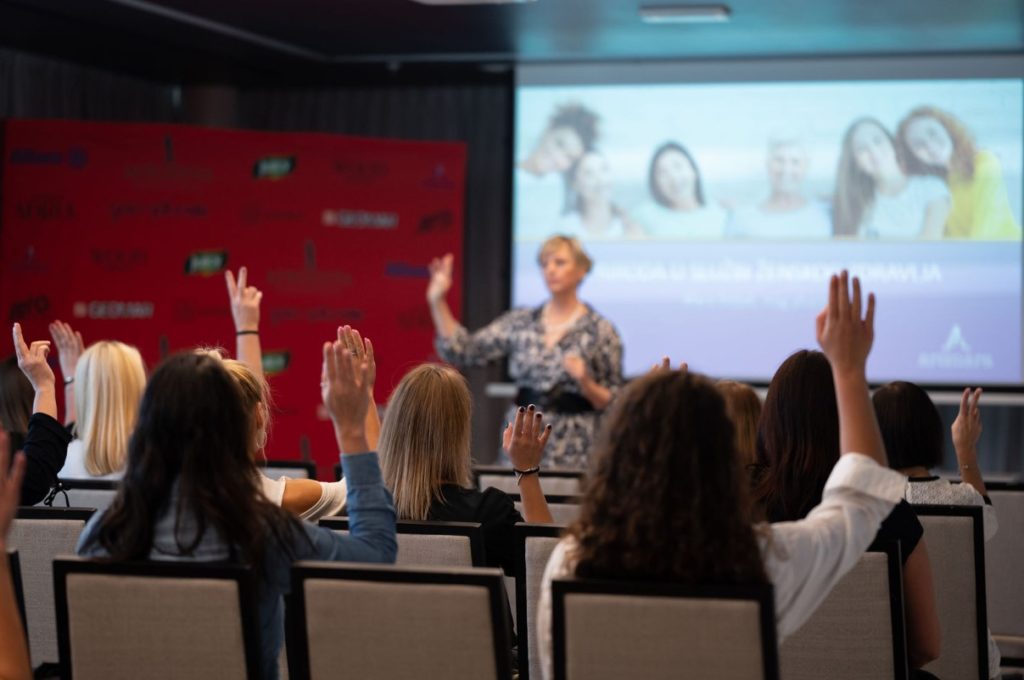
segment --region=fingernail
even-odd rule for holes
[[[546,427],[547,430],[551,430],[552,429],[552,425],[548,424]]]
[[[524,413],[526,409],[524,407],[520,406],[518,409],[519,414],[520,413]]]
[[[535,406],[532,404],[531,403],[528,407],[530,411],[535,410]]]

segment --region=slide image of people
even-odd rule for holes
[[[556,223],[562,211],[565,189],[568,182],[567,174],[584,154],[594,149],[598,136],[598,116],[588,108],[578,103],[566,103],[556,107],[543,131],[524,159],[516,165],[516,187],[527,199],[517,205],[517,222],[526,234],[545,236],[556,230]]]
[[[727,214],[724,209],[707,201],[705,197],[699,167],[690,152],[679,142],[665,142],[655,151],[650,162],[648,174],[648,190],[652,200],[639,206],[633,213],[633,218],[647,236],[655,238],[705,239],[719,239],[723,237]]]
[[[946,223],[945,236],[952,238],[995,240],[1020,240],[1022,228],[1015,218],[1009,201],[1001,167],[997,157],[990,151],[977,149],[971,134],[962,122],[947,112],[932,106],[922,106],[911,111],[899,124],[897,136],[908,173],[917,176],[934,176],[946,182],[951,196],[951,208]]]
[[[558,232],[585,240],[626,238],[637,231],[628,223],[623,211],[612,200],[611,170],[607,159],[596,150],[583,155],[569,171],[567,177],[565,211],[558,224]]]
[[[769,141],[766,162],[766,170],[770,191],[769,195],[755,206],[738,208],[734,211],[728,227],[729,235],[741,238],[762,239],[829,239],[832,235],[831,218],[827,204],[808,195],[805,186],[810,160],[809,155],[801,139],[795,136],[775,136]]]
[[[907,175],[900,163],[894,138],[881,122],[872,118],[860,118],[850,125],[843,138],[837,174],[834,207],[834,229],[837,236],[858,236],[870,239],[942,239],[950,209],[949,189],[942,180],[931,175]]]

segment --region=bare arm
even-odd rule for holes
[[[15,597],[7,552],[7,536],[16,513],[20,497],[20,490],[26,467],[25,455],[20,454],[16,457],[13,465],[8,469],[10,441],[7,433],[0,430],[0,680],[27,680],[32,677],[27,644]]]
[[[264,380],[262,361],[262,351],[259,333],[260,305],[263,293],[256,288],[248,285],[247,268],[243,266],[239,270],[237,284],[231,270],[226,271],[225,276],[236,334],[236,358],[247,366],[260,381]]]
[[[502,442],[515,470],[532,470],[539,467],[543,455],[543,451],[551,432],[551,425],[543,425],[543,416],[532,405],[528,408],[519,407],[515,420],[506,428]],[[517,482],[522,500],[524,518],[527,522],[550,523],[554,521],[540,485],[539,471],[518,476]]]
[[[435,329],[438,335],[445,339],[450,339],[454,334],[459,326],[447,303],[445,297],[452,286],[453,256],[450,252],[442,258],[434,258],[429,265],[429,269],[431,277],[426,295]]]
[[[951,428],[955,451],[959,466],[962,482],[969,484],[983,496],[988,495],[978,463],[977,446],[982,432],[980,413],[978,406],[982,390],[978,388],[972,392],[969,388],[965,388],[962,396],[958,415]]]
[[[318,481],[309,479],[288,479],[285,485],[281,508],[299,517],[321,500],[322,488]]]
[[[944,236],[946,223],[951,207],[949,198],[945,197],[932,200],[926,206],[920,234],[920,238],[935,239],[940,239]]]
[[[928,554],[924,539],[922,538],[904,564],[903,580],[906,609],[908,660],[912,668],[919,668],[939,657],[941,650],[941,630],[936,606],[932,573]]]
[[[56,320],[49,325],[50,333],[58,352],[58,357],[64,383],[65,405],[65,415],[64,424],[69,425],[76,421],[76,414],[74,396],[74,379],[78,361],[84,350],[84,344],[81,333],[73,331],[70,324]]]

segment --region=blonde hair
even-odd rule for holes
[[[742,465],[753,465],[756,461],[756,441],[758,425],[762,404],[757,394],[749,385],[729,380],[721,380],[715,385],[725,401],[727,415],[734,425],[736,450],[740,457]]]
[[[555,235],[548,238],[542,245],[538,253],[537,260],[539,265],[543,266],[546,259],[556,250],[564,246],[568,247],[570,253],[577,265],[586,273],[590,272],[593,265],[593,261],[583,248],[579,240],[573,237],[564,235]]]
[[[441,487],[445,484],[456,484],[463,487],[471,487],[470,437],[471,397],[467,382],[460,373],[448,366],[427,363],[418,366],[405,375],[390,397],[382,425],[378,447],[384,483],[393,493],[397,514],[400,519],[425,520],[432,502],[441,498]]]
[[[123,469],[127,455],[129,439],[135,426],[146,381],[145,365],[137,348],[116,341],[101,341],[92,345],[81,354],[75,373],[74,396],[77,414],[75,429],[84,446],[86,471],[93,476],[104,476]]]
[[[242,362],[231,359],[221,359],[222,363],[239,388],[243,408],[249,418],[249,453],[255,457],[256,453],[265,445],[270,423],[269,413],[270,401],[270,392],[268,383],[255,375],[247,365]],[[257,414],[263,412],[262,422],[257,418]]]

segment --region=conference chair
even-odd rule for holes
[[[94,512],[93,508],[20,507],[10,532],[9,546],[18,551],[25,608],[25,622],[28,636],[30,655],[33,665],[56,664],[59,659],[57,640],[57,624],[55,616],[52,565],[54,558],[59,555],[73,555],[81,533],[87,522]]]
[[[779,680],[779,671],[772,587],[768,585],[746,586],[697,586],[662,583],[573,579],[552,581],[552,604],[553,672],[555,680],[619,680],[623,678],[643,678],[647,680],[674,680],[685,677],[725,680]]]
[[[540,475],[540,484],[545,495],[554,495],[571,496],[580,494],[583,472],[578,470],[556,469],[545,468]],[[509,466],[493,465],[478,465],[473,467],[473,474],[478,489],[483,490],[488,487],[493,487],[510,494],[518,494],[519,490],[513,470]]]
[[[987,645],[987,617],[985,571],[985,558],[982,508],[977,506],[943,506],[915,505],[914,510],[922,524],[934,580],[934,588],[941,629],[942,648],[940,657],[923,668],[941,678],[955,678],[959,680],[987,680],[989,676]]]
[[[92,479],[61,479],[60,483],[63,488],[63,492],[58,492],[54,498],[54,505],[58,505],[63,500],[65,506],[75,508],[92,508],[101,512],[107,509],[116,495],[120,484],[120,480]],[[66,493],[66,498],[62,498]]]
[[[578,495],[558,495],[544,494],[553,519],[553,524],[566,526],[574,521],[578,516],[582,497]],[[513,499],[517,511],[523,514],[522,496],[517,492],[507,494]]]
[[[292,588],[286,603],[286,629],[290,680],[324,680],[342,677],[364,680],[419,680],[423,678],[445,678],[449,680],[507,680],[511,678],[510,638],[500,569],[413,568],[345,563],[299,562],[292,567]]]
[[[276,480],[282,476],[289,478],[300,479],[306,479],[317,480],[316,464],[310,461],[288,460],[266,460],[264,467],[264,474]]]
[[[854,567],[835,586],[825,600],[803,626],[780,646],[779,655],[782,680],[819,680],[824,677],[834,680],[905,680],[908,676],[908,668],[904,622],[904,605],[900,541],[876,541]]]
[[[1004,665],[1024,667],[1024,581],[1021,577],[1021,571],[1024,564],[1024,483],[1007,483],[987,482],[986,487],[998,518],[999,530],[985,546],[985,559],[988,617],[989,628],[1001,651]]]
[[[241,566],[218,563],[157,561],[133,563],[111,563],[75,558],[55,559],[53,569],[62,678],[72,680],[147,678],[153,680],[184,678],[219,678],[235,680],[261,677],[261,656],[256,585],[249,571]]]
[[[334,464],[333,468],[334,476],[334,481],[341,481],[343,478],[343,469],[340,462]]]
[[[399,520],[396,524],[398,551],[396,564],[404,566],[481,567],[485,565],[485,555],[483,533],[480,523]],[[347,532],[349,528],[349,517],[321,518],[319,525],[335,531]]]
[[[537,648],[537,636],[536,613],[540,597],[542,577],[550,555],[559,541],[564,527],[546,524],[521,523],[516,525],[517,554],[518,568],[515,598],[520,680],[542,680],[543,676]]]

